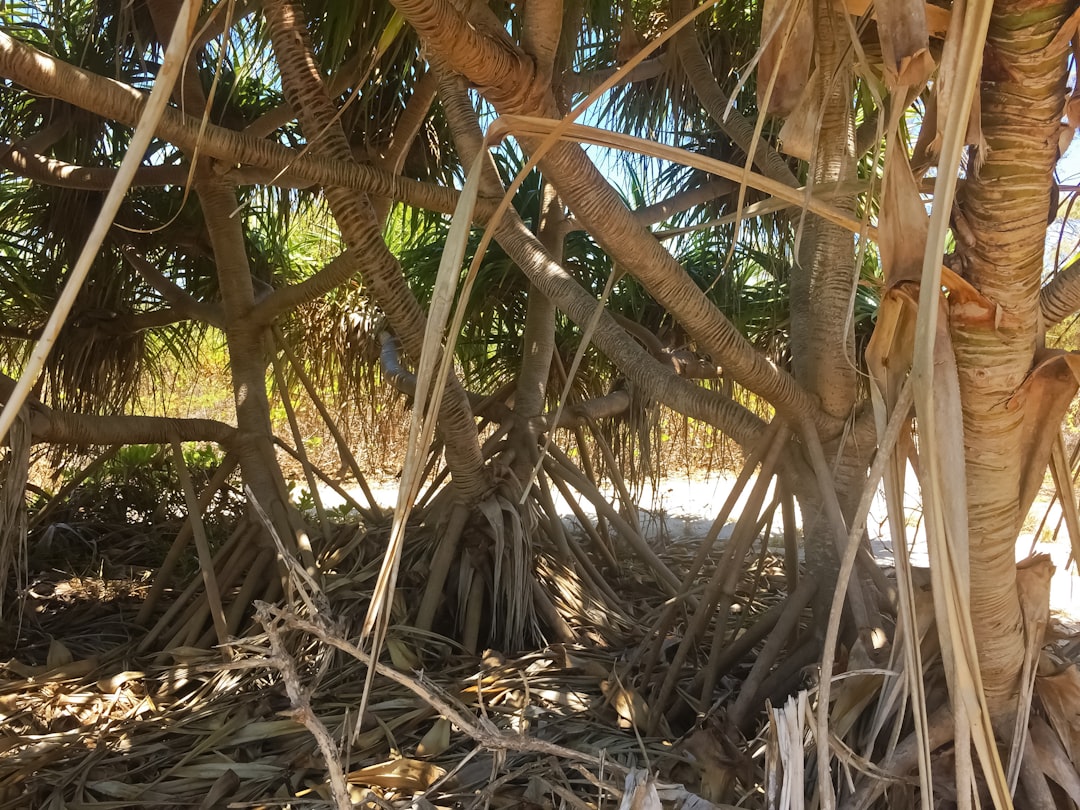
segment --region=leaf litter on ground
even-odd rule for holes
[[[217,650],[182,646],[154,653],[138,653],[129,622],[146,587],[105,589],[105,580],[76,592],[62,583],[66,599],[48,601],[26,626],[32,645],[6,644],[11,654],[0,670],[0,807],[289,807],[336,806],[327,763],[304,720],[314,717],[326,731],[353,805],[391,807],[718,807],[696,792],[709,787],[702,771],[724,758],[703,756],[714,737],[697,737],[692,746],[670,733],[647,737],[647,685],[634,682],[633,658],[642,633],[660,613],[665,600],[632,563],[613,586],[624,599],[619,607],[567,587],[574,575],[552,553],[540,553],[538,576],[552,584],[560,613],[578,629],[585,645],[559,644],[511,655],[492,650],[471,656],[444,638],[394,622],[365,715],[357,717],[367,666],[334,646],[355,637],[355,627],[297,605],[267,606],[279,621],[280,649],[275,652],[266,628],[254,624],[230,645],[234,660],[225,662]],[[331,616],[359,618],[366,606],[365,589],[355,583],[372,581],[380,559],[357,545],[322,585]],[[764,582],[755,556],[739,584],[741,609],[755,616],[782,599],[782,563],[769,556]],[[671,543],[658,550],[674,571],[686,570],[696,550],[690,543]],[[290,659],[306,710],[291,699],[281,674],[281,655]],[[410,531],[402,570],[410,573],[426,537]],[[701,651],[684,665],[680,680],[688,691],[708,651]],[[756,791],[752,777],[738,786],[746,799]],[[93,622],[77,619],[91,605]],[[105,592],[117,597],[103,604],[95,600]],[[417,585],[404,574],[405,594]]]

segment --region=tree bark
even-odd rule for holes
[[[158,125],[158,136],[190,154],[197,148],[202,155],[218,159],[228,166],[253,166],[271,170],[283,184],[302,182],[306,184],[347,187],[374,196],[406,201],[415,206],[448,214],[454,211],[459,196],[456,190],[397,176],[385,170],[356,163],[351,156],[335,159],[309,153],[301,155],[297,150],[200,120],[172,108],[166,108]],[[132,87],[83,70],[46,54],[0,32],[0,75],[36,93],[61,100],[122,124],[135,127],[149,96]],[[225,175],[246,171],[229,168]]]
[[[1024,632],[1016,584],[1014,548],[1023,517],[1019,505],[1021,441],[1025,404],[1015,396],[1031,369],[1041,332],[1040,289],[1046,220],[1066,79],[1066,54],[1047,48],[1068,11],[1065,2],[1048,2],[1034,6],[1024,0],[998,0],[990,26],[982,81],[982,129],[989,149],[958,195],[959,209],[975,239],[957,245],[964,277],[993,304],[993,311],[953,304],[950,313],[950,326],[957,363],[963,410],[970,544],[971,612],[990,713],[997,718],[1013,710],[1024,649]]]
[[[852,234],[813,215],[805,216],[798,261],[791,271],[791,345],[793,374],[797,382],[820,402],[823,410],[835,419],[846,420],[853,415],[857,400],[854,334],[851,306],[857,277]],[[851,49],[843,9],[837,13],[829,0],[820,0],[815,7],[817,77],[821,117],[816,149],[810,168],[811,184],[839,184],[855,176]],[[820,582],[814,609],[827,616],[840,561],[836,552],[836,530],[827,516],[818,487],[802,487],[799,492],[806,560],[810,575]],[[850,435],[821,437],[833,471],[833,482],[845,519],[849,519],[863,484],[870,446],[859,447]],[[851,198],[837,197],[833,201],[838,208],[851,208]]]
[[[386,246],[370,199],[351,190],[338,186],[325,188],[325,195],[345,241],[364,266],[364,281],[408,353],[418,359],[423,346],[426,319],[423,311],[405,282],[400,266]],[[342,162],[351,162],[351,152],[333,104],[327,94],[315,62],[305,20],[297,6],[283,0],[271,0],[265,4],[272,45],[280,67],[285,94],[297,111],[302,128],[312,140],[312,150]],[[465,392],[453,375],[448,382],[439,415],[439,430],[445,445],[446,458],[455,486],[465,501],[471,503],[486,495],[490,487],[480,451],[475,422]]]
[[[204,165],[196,169],[194,187],[200,202],[216,265],[240,441],[237,450],[244,483],[273,521],[282,540],[294,539],[287,488],[277,460],[266,381],[268,334],[267,325],[254,322],[248,316],[256,300],[242,225],[236,213],[239,206],[234,186]],[[174,95],[182,108],[205,109],[208,101],[199,82],[195,52],[191,51]],[[159,0],[150,4],[151,14],[160,36],[170,30],[181,8],[181,0]]]

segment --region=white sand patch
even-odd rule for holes
[[[720,474],[709,477],[668,477],[654,484],[646,483],[637,495],[636,519],[646,537],[659,546],[695,542],[706,535],[736,483],[736,475]],[[1044,491],[1034,505],[1016,545],[1017,561],[1036,553],[1050,554],[1056,568],[1051,587],[1051,609],[1080,622],[1080,579],[1074,562],[1070,564],[1071,548],[1067,530],[1062,526],[1054,535],[1061,517],[1060,503],[1051,504],[1051,494]],[[905,504],[911,560],[914,565],[924,567],[928,564],[922,518],[922,507],[913,475],[909,473]],[[891,567],[895,561],[886,518],[886,504],[880,492],[871,507],[867,528],[875,558],[884,566]],[[394,508],[397,495],[397,481],[369,483],[377,502],[385,508]],[[741,493],[720,535],[721,541],[728,538],[750,495],[753,483],[753,479]],[[782,553],[783,523],[778,509],[770,534],[769,546]],[[556,492],[556,504],[568,528],[577,528],[577,522],[569,505]],[[330,489],[320,491],[327,509],[340,506],[344,500]],[[625,517],[628,513],[613,488],[604,492]],[[589,501],[578,499],[581,511],[595,519],[595,510]],[[364,499],[358,486],[349,486],[349,494],[363,504]],[[796,506],[796,526],[801,529],[801,517]],[[765,496],[765,505],[772,499],[772,487]],[[1049,507],[1049,516],[1042,522]]]

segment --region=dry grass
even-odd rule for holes
[[[356,717],[367,664],[347,652],[368,597],[354,583],[369,581],[377,567],[384,528],[376,528],[369,543],[356,543],[323,582],[315,614],[297,604],[262,608],[261,620],[231,645],[233,659],[225,663],[216,651],[176,648],[154,655],[135,654],[130,619],[146,591],[143,583],[98,577],[38,578],[24,604],[23,635],[0,670],[0,807],[333,807],[332,770],[339,768],[352,801],[371,807],[615,807],[627,786],[643,779],[642,767],[687,788],[660,790],[666,806],[736,785],[736,794],[750,801],[761,783],[764,761],[716,720],[682,737],[668,729],[648,737],[647,685],[635,681],[636,646],[664,603],[633,562],[612,583],[624,597],[621,614],[573,589],[571,575],[552,553],[541,554],[541,576],[554,586],[561,614],[591,640],[588,647],[558,644],[509,656],[494,650],[472,657],[446,639],[393,624],[374,693],[364,717]],[[780,599],[784,580],[775,561],[761,569],[750,565],[741,582],[739,604],[748,619]],[[430,542],[423,531],[413,531],[405,552],[400,597],[408,602],[423,586],[422,572],[411,569]],[[678,571],[688,564],[693,548],[672,543],[665,558]],[[310,730],[315,722],[326,731],[335,762],[322,755]],[[688,688],[707,652],[702,649],[683,666],[682,679]],[[764,569],[768,586],[754,579]]]

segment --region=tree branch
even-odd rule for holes
[[[10,146],[0,153],[0,166],[22,177],[51,186],[89,190],[108,190],[118,170],[111,167],[87,167],[53,159],[28,149],[24,144]],[[187,181],[188,167],[181,166],[144,166],[137,170],[132,186],[144,186],[185,185]]]
[[[585,72],[568,73],[563,79],[562,88],[573,94],[586,94],[590,92],[617,72],[621,67],[617,65],[611,67]],[[665,54],[659,54],[644,61],[623,76],[616,86],[620,86],[648,80],[661,75],[670,68],[670,58]]]
[[[166,277],[154,266],[129,246],[125,246],[122,251],[126,259],[137,272],[141,278],[163,297],[172,307],[186,318],[203,321],[218,328],[224,329],[224,317],[219,305],[199,301]]]
[[[669,252],[642,226],[578,144],[557,142],[547,151],[539,166],[573,212],[619,266],[631,272],[716,361],[722,363],[732,379],[771,402],[785,417],[804,418],[808,413],[823,435],[831,437],[843,429],[843,421],[822,411],[818,399],[754,348],[727,318],[713,305]],[[445,0],[432,0],[430,6],[420,0],[394,0],[397,7],[421,35],[431,56],[463,72],[470,81],[479,85],[496,78],[485,71],[482,80],[468,73],[469,60],[460,58],[462,41],[448,39],[447,31],[457,36],[461,18],[447,9]],[[488,97],[501,115],[516,112],[550,118],[557,112],[551,92],[522,92],[518,78],[507,68],[498,80],[508,86],[492,88]],[[585,309],[580,294],[593,299],[574,282],[574,291],[560,289],[558,305],[580,324],[587,323],[596,301]],[[516,228],[508,214],[496,228],[496,239],[502,244],[508,228]],[[536,148],[539,138],[519,138],[527,151]],[[615,331],[632,345],[626,351],[643,351],[620,328]],[[576,310],[569,308],[567,295],[574,297]],[[550,272],[565,272],[553,261]],[[527,271],[534,282],[540,284],[539,278]],[[536,252],[532,243],[523,251]],[[701,410],[703,402],[691,406]]]
[[[436,96],[437,84],[433,70],[428,70],[417,82],[411,95],[396,123],[387,149],[375,162],[378,167],[397,175],[401,173],[407,155],[431,109]],[[376,211],[376,221],[385,222],[393,201],[386,198],[377,198],[372,201]]]
[[[351,189],[404,202],[415,207],[452,214],[459,196],[456,190],[397,176],[384,170],[310,153],[300,156],[296,150],[212,124],[206,124],[173,108],[166,108],[156,134],[190,154],[197,147],[203,155],[219,159],[230,166],[248,165],[283,173],[280,179],[286,183],[300,182]],[[0,74],[35,93],[59,99],[126,126],[136,126],[148,97],[131,86],[91,73],[45,54],[0,32]],[[479,216],[489,215],[494,207],[482,201]]]
[[[298,283],[279,288],[257,301],[249,316],[254,322],[268,324],[282,314],[321,297],[360,273],[358,255],[348,248],[311,276]]]
[[[522,43],[524,51],[536,61],[538,74],[550,84],[563,23],[563,0],[548,0],[548,2],[526,3],[522,13]]]
[[[659,400],[675,410],[719,428],[745,448],[757,438],[764,424],[757,416],[728,398],[681,378],[670,364],[664,366],[617,324],[611,314],[603,311],[592,340],[630,381],[655,394]],[[595,315],[598,301],[548,255],[533,234],[512,213],[505,216],[495,236],[499,243],[536,285],[579,325],[588,324]]]
[[[30,399],[23,405],[30,418],[31,438],[36,443],[79,445],[91,445],[164,444],[176,439],[183,441],[211,441],[228,448],[235,446],[238,436],[236,429],[228,424],[212,419],[180,419],[164,417],[124,415],[101,416],[71,413],[52,409],[35,399]],[[0,403],[6,403],[15,387],[17,381],[0,373]]]
[[[292,106],[286,102],[260,116],[243,130],[243,134],[259,138],[265,138],[283,126],[296,119],[296,113]],[[344,62],[328,81],[328,91],[332,98],[341,95],[349,87],[350,81],[354,78],[366,55],[363,51],[359,51]]]
[[[338,185],[325,189],[325,197],[345,242],[363,261],[363,282],[410,354],[420,358],[424,344],[426,315],[404,278],[398,261],[388,249],[369,199]],[[283,91],[298,113],[302,130],[310,137],[319,136],[312,149],[339,161],[347,162],[350,157],[349,146],[336,108],[327,93],[317,66],[303,13],[299,5],[291,0],[267,0],[264,13],[269,26],[270,39],[280,70]],[[489,493],[490,483],[477,438],[475,422],[464,391],[456,375],[450,372],[438,412],[438,428],[445,447],[445,456],[458,494],[467,502],[476,502]]]
[[[530,97],[533,93],[545,94],[550,91],[550,82],[538,81],[537,64],[513,42],[485,5],[477,3],[468,4],[472,17],[467,17],[446,0],[392,0],[393,4],[414,29],[428,47],[448,69],[467,77],[490,102],[506,112],[530,110],[534,103]]]
[[[1055,275],[1040,291],[1040,304],[1044,327],[1055,325],[1080,310],[1080,258],[1072,262]]]
[[[631,403],[630,394],[619,389],[603,396],[568,405],[560,412],[557,421],[553,411],[528,420],[539,433],[556,428],[575,428],[589,421],[615,417],[629,409]],[[380,367],[383,373],[396,390],[409,397],[415,396],[417,380],[416,375],[401,364],[399,341],[388,333],[381,335]],[[515,412],[505,405],[501,399],[473,392],[467,392],[475,413],[500,424],[516,418]]]
[[[752,442],[763,427],[762,421],[752,413],[731,401],[679,377],[669,363],[661,365],[617,324],[609,312],[602,310],[593,339],[596,344],[632,382],[657,393],[660,400],[675,409],[720,428],[744,446]],[[525,273],[533,284],[582,328],[593,320],[598,303],[551,255],[511,209],[503,217],[494,234],[496,240]],[[447,118],[453,127],[458,150],[471,165],[480,147],[478,133],[465,131],[464,113],[455,106],[447,109]],[[453,99],[444,99],[444,105]]]
[[[782,156],[761,138],[755,138],[754,126],[736,110],[728,106],[728,99],[721,89],[698,41],[695,29],[690,24],[675,35],[677,53],[685,74],[704,108],[727,136],[748,155],[753,154],[753,162],[763,174],[777,181],[793,187],[800,185]],[[672,13],[680,17],[691,12],[692,4],[687,0],[672,0]]]
[[[22,177],[47,185],[81,190],[104,191],[111,187],[117,171],[114,167],[96,167],[84,166],[50,158],[19,144],[5,148],[0,145],[0,166]],[[235,167],[224,170],[225,177],[237,186],[256,185],[270,185],[282,188],[309,188],[316,183],[296,176],[291,171],[283,175],[278,171],[254,167]],[[132,187],[188,186],[190,177],[190,164],[183,163],[178,165],[140,167],[133,178]]]
[[[635,218],[644,226],[656,224],[693,207],[728,194],[737,189],[737,184],[725,178],[716,178],[706,182],[699,186],[679,192],[659,202],[634,210]]]

